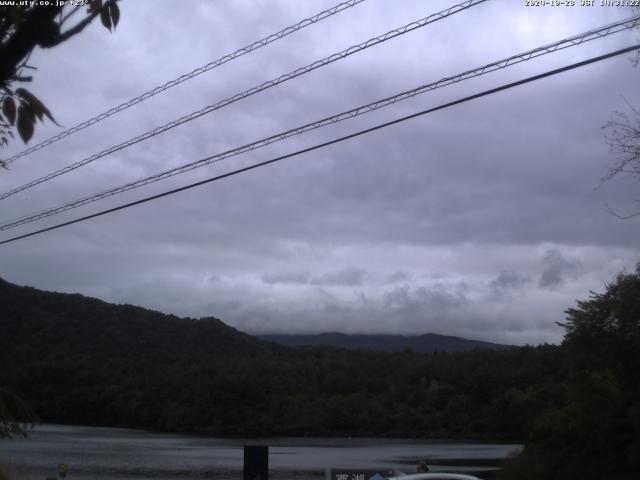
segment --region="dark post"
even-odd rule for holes
[[[243,480],[268,480],[268,446],[244,446],[244,469]]]

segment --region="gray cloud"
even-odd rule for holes
[[[402,270],[397,270],[390,274],[389,274],[385,277],[385,281],[389,283],[395,283],[406,282],[410,280],[411,280],[411,275],[408,273]]]
[[[516,292],[522,294],[521,290],[531,283],[531,278],[512,270],[502,270],[489,284],[490,294],[489,292],[489,297],[492,301],[508,299]]]
[[[341,269],[343,270],[325,272],[314,276],[307,272],[293,272],[265,273],[262,277],[263,282],[267,284],[301,284],[327,286],[335,285],[340,286],[362,286],[367,277],[367,272],[361,269],[355,268]]]
[[[580,271],[580,263],[577,261],[570,261],[565,258],[560,251],[556,249],[552,249],[545,254],[542,260],[542,272],[538,283],[540,287],[547,288],[551,288],[556,287],[565,282],[567,276],[574,276]]]
[[[358,286],[362,286],[367,278],[367,272],[364,270],[356,268],[351,268],[338,271],[325,273],[311,279],[311,284],[320,285],[335,285]]]
[[[310,280],[310,276],[308,272],[282,272],[278,273],[265,273],[262,277],[263,282],[268,284],[291,283],[308,284]]]
[[[491,281],[491,287],[498,290],[513,289],[518,289],[530,282],[530,278],[522,275],[517,272],[510,270],[502,270],[495,279]]]

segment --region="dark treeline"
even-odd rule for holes
[[[239,436],[254,435],[288,435],[522,438],[529,421],[535,413],[561,402],[562,392],[561,351],[557,346],[498,351],[484,350],[443,354],[383,353],[315,348],[296,352],[286,356],[221,358],[217,357],[192,357],[185,359],[142,357],[36,362],[4,369],[0,376],[0,381],[28,401],[43,421],[91,425],[121,426],[167,431]]]

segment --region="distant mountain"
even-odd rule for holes
[[[116,305],[78,294],[67,294],[44,291],[29,287],[21,287],[0,279],[0,365],[21,364],[33,361],[74,359],[100,357],[152,356],[165,357],[212,355],[240,355],[244,356],[281,353],[289,349],[266,342],[238,331],[213,317],[200,319],[183,318],[129,305]]]
[[[449,352],[471,350],[475,348],[502,349],[511,347],[506,345],[437,334],[428,334],[416,336],[388,335],[353,335],[333,332],[313,335],[294,335],[280,334],[262,335],[257,338],[289,347],[310,346],[329,346],[342,348],[394,352],[410,349],[417,353],[431,353],[435,351]]]

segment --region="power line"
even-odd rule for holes
[[[636,50],[640,50],[640,44],[638,44],[583,61],[552,70],[514,82],[510,83],[428,109],[368,128],[363,130],[284,155],[187,185],[158,194],[82,217],[5,240],[0,241],[0,245],[5,244],[101,216],[154,200],[209,183],[278,162],[285,159],[293,157],[335,144],[421,116],[441,110],[518,86],[581,67]]]
[[[4,161],[6,166],[18,159],[54,143],[103,120],[121,111],[129,108],[155,95],[242,56],[294,33],[308,26],[312,25],[365,1],[366,0],[349,0],[323,11],[254,42],[231,53],[225,55],[188,73],[145,92],[140,95],[70,128],[15,155]]]
[[[455,5],[417,21],[412,22],[406,25],[390,31],[361,43],[297,69],[223,100],[144,133],[138,136],[53,172],[0,195],[0,200],[7,198],[15,194],[83,166],[105,156],[128,147],[207,114],[243,99],[329,64],[371,47],[453,15],[479,4],[488,0],[466,0],[465,2]]]
[[[8,221],[0,226],[0,230],[7,230],[104,199],[108,197],[134,189],[213,163],[272,144],[290,137],[345,120],[379,109],[426,92],[507,67],[563,49],[582,44],[582,43],[633,28],[640,25],[640,15],[628,19],[594,29],[565,39],[514,55],[486,65],[451,76],[445,77],[439,80],[380,100],[273,135],[248,144],[189,163],[175,168],[73,201]]]

